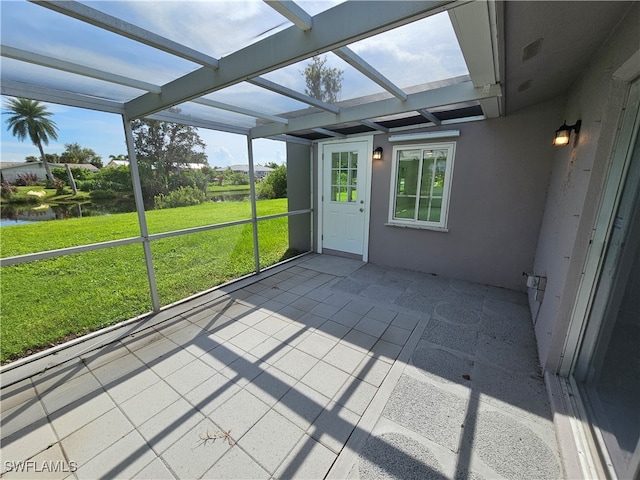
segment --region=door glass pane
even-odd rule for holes
[[[357,198],[357,190],[355,187],[357,183],[357,170],[358,156],[357,152],[347,152],[336,152],[332,153],[331,175],[331,201],[338,202],[356,202]]]

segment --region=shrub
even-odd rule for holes
[[[171,174],[168,179],[168,190],[171,191],[175,190],[180,187],[185,187],[189,186],[200,189],[204,192],[207,190],[209,181],[207,175],[200,171],[183,171],[181,172]]]
[[[36,174],[32,173],[25,173],[17,176],[15,181],[15,185],[20,186],[34,186],[39,184],[39,180]]]
[[[65,182],[57,178],[55,178],[53,182],[53,186],[56,190],[56,194],[59,195],[63,195],[67,193],[65,189],[66,185]]]
[[[181,187],[167,194],[168,195],[161,194],[154,197],[155,209],[162,209],[179,207],[196,205],[205,202],[206,196],[202,190],[189,186]]]
[[[94,174],[87,180],[77,182],[77,186],[81,191],[90,192],[97,190],[111,190],[117,192],[128,192],[132,191],[132,185],[129,167],[125,166],[123,166],[116,168],[106,168]]]
[[[75,167],[70,167],[70,169],[74,179],[76,182],[90,179],[94,174],[88,170],[83,168]],[[54,178],[62,180],[66,183],[68,179],[66,168],[52,168],[52,174]]]
[[[15,194],[18,192],[18,188],[5,181],[0,184],[0,197],[8,200],[9,199]]]
[[[258,198],[262,199],[287,198],[287,170],[286,165],[280,165],[273,170],[270,174],[256,185]]]

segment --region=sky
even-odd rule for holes
[[[122,119],[119,115],[42,102],[53,115],[49,118],[55,121],[58,128],[58,139],[50,141],[44,148],[46,153],[54,153],[61,154],[65,149],[65,144],[76,143],[94,150],[103,159],[103,164],[107,164],[110,156],[127,155]],[[210,166],[224,167],[236,164],[248,164],[247,141],[245,136],[200,128],[198,133],[206,145],[205,151]],[[1,162],[21,162],[28,156],[39,156],[38,149],[28,140],[21,142],[7,131],[5,120],[6,115],[2,116],[3,125],[0,138],[2,155]],[[281,164],[286,161],[286,146],[283,142],[264,139],[253,140],[254,164],[263,165],[270,162]],[[2,96],[4,113],[6,98]]]
[[[122,75],[156,85],[162,85],[201,66],[22,0],[2,0],[0,4],[0,35],[2,44]],[[215,57],[220,58],[292,25],[261,0],[207,1],[156,1],[108,1],[86,2],[89,6]],[[401,88],[466,74],[467,70],[447,14],[442,13],[355,43],[348,46]],[[127,153],[120,116],[47,103],[59,130],[59,137],[45,148],[47,152],[61,154],[65,144],[75,142],[92,149],[107,163],[109,156]],[[124,102],[141,95],[143,91],[1,57],[2,80],[33,81],[60,90],[69,89],[89,95]],[[305,104],[246,83],[209,94],[207,98],[270,114],[275,114],[306,108]],[[244,136],[199,129],[199,134],[207,146],[206,152],[210,166],[224,166],[247,162],[247,148]],[[327,56],[327,66],[343,70],[341,100],[382,92],[381,88],[330,52]],[[256,124],[254,118],[198,105],[182,104],[182,113],[204,115],[205,119],[248,128]],[[3,114],[0,161],[23,161],[26,156],[39,154],[36,148],[28,142],[20,142],[7,132]],[[306,90],[302,71],[307,62],[303,61],[266,74],[265,78],[300,92]],[[284,162],[286,146],[280,141],[254,140],[254,163]],[[333,0],[299,0],[295,2],[313,16],[339,2]]]

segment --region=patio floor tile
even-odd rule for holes
[[[292,450],[304,433],[301,429],[286,418],[275,411],[271,410],[259,421],[249,431],[240,441],[239,445],[264,468],[271,474],[275,473],[276,469]]]
[[[309,436],[304,436],[294,449],[281,465],[274,476],[277,479],[288,479],[292,478],[309,479],[316,479],[323,478],[335,460],[337,456],[336,454]]]
[[[267,317],[259,322],[254,326],[255,329],[269,336],[273,335],[282,329],[289,325],[289,322],[272,315]]]
[[[379,388],[391,368],[390,364],[384,361],[371,356],[367,356],[356,369],[354,373],[356,377],[365,381]]]
[[[297,383],[297,379],[294,378],[274,367],[268,367],[262,374],[255,378],[253,382],[246,386],[245,389],[267,404],[272,406]]]
[[[306,336],[303,340],[296,345],[296,349],[302,351],[319,359],[323,357],[337,344],[337,340],[326,337],[317,333],[312,333]]]
[[[333,398],[345,382],[351,378],[349,374],[323,361],[321,361],[314,365],[311,370],[300,380],[305,384],[313,388],[329,398]]]
[[[377,393],[378,389],[369,383],[352,377],[350,377],[349,381],[345,382],[334,398],[336,402],[359,415],[363,415],[366,409],[369,405],[375,394]]]
[[[360,419],[360,416],[337,403],[331,402],[322,412],[309,432],[312,437],[338,455]]]
[[[241,287],[230,286],[189,301],[174,310],[162,311],[163,323],[137,333],[16,384],[2,389],[2,460],[76,461],[80,470],[68,478],[254,478],[258,479],[321,478],[377,479],[390,476],[428,478],[482,478],[558,476],[560,464],[545,386],[539,375],[534,337],[525,294],[407,271],[384,268],[342,258],[313,255],[262,273],[260,281]],[[368,299],[365,294],[385,290],[391,294]]]
[[[132,355],[128,355],[117,359],[108,364],[92,370],[93,375],[98,379],[100,383],[113,399],[118,403],[125,401],[145,389],[160,381],[160,377],[146,366],[142,361]]]
[[[42,405],[37,402],[27,402],[8,411],[2,411],[2,432],[1,452],[3,461],[18,461],[27,459],[44,450],[57,441],[53,429],[47,421]],[[3,471],[7,470],[4,462],[0,467]]]
[[[137,480],[174,480],[175,478],[173,474],[172,474],[161,460],[157,458],[149,464],[136,474],[134,478]]]
[[[72,377],[70,380],[63,380],[56,377],[55,383],[47,381],[35,381],[36,390],[40,393],[40,398],[49,413],[52,413],[79,400],[88,398],[97,391],[102,389],[100,383],[89,373],[87,369],[82,369],[82,375]],[[55,384],[55,388],[51,387]]]
[[[186,433],[196,426],[205,417],[199,412],[195,411],[191,405],[184,399],[180,398],[153,416],[139,427],[138,430],[156,453],[160,454],[168,448]]]
[[[58,410],[50,415],[50,421],[54,428],[59,438],[63,438],[75,431],[116,406],[110,397],[100,388],[93,394],[84,399],[79,400],[70,405]]]
[[[132,431],[94,457],[86,463],[79,465],[76,474],[79,478],[128,478],[132,476],[154,460],[155,456],[139,433],[135,431]]]
[[[324,357],[324,361],[350,374],[352,374],[360,364],[366,355],[364,351],[353,349],[350,343],[345,343],[341,341]]]
[[[321,335],[326,336],[336,341],[336,342],[346,335],[351,329],[351,328],[336,322],[332,320],[328,320],[316,328],[315,327],[315,332]]]
[[[129,419],[137,426],[141,425],[156,414],[164,409],[179,398],[179,395],[164,382],[158,382],[122,403],[120,406]]]
[[[376,344],[379,339],[379,337],[368,334],[359,330],[353,329],[342,339],[340,343],[347,345],[352,348],[361,352],[366,353]]]
[[[181,368],[169,375],[164,380],[181,395],[185,395],[193,389],[217,373],[215,369],[209,365],[198,359],[196,359],[186,364]]]
[[[217,462],[231,447],[228,442],[223,438],[207,440],[208,437],[214,437],[221,433],[218,427],[209,419],[205,417],[160,456],[177,476],[182,479],[190,479],[199,478]]]
[[[234,395],[240,388],[230,380],[221,374],[218,373],[188,393],[185,398],[200,411],[207,415],[213,411],[228,399]]]
[[[240,448],[232,448],[210,469],[200,478],[204,479],[219,480],[219,479],[240,480],[266,480],[270,478],[270,474],[254,461]]]
[[[256,377],[261,374],[263,370],[260,365],[262,362],[256,357],[250,354],[246,354],[239,358],[220,371],[220,373],[233,382],[240,386],[244,386],[251,382]]]
[[[271,407],[246,390],[241,389],[220,406],[207,416],[225,432],[230,432],[231,437],[236,441],[244,435]]]
[[[262,361],[272,365],[292,349],[292,346],[288,345],[282,341],[274,337],[267,337],[264,341],[249,351],[251,354]]]
[[[32,458],[33,465],[40,466],[40,470],[36,474],[38,479],[62,479],[69,476],[72,468],[74,465],[67,462],[59,445],[52,445],[51,447],[41,452]],[[34,476],[33,470],[26,472],[20,471],[19,468],[15,471],[6,473],[1,477],[5,479],[23,479]],[[53,469],[44,469],[44,465],[50,465],[58,467],[55,472]]]
[[[330,402],[330,399],[312,388],[302,383],[298,383],[286,393],[274,407],[274,410],[278,412],[302,429],[306,431],[317,418],[320,414],[325,406]]]
[[[135,428],[121,412],[118,408],[113,408],[92,421],[62,440],[61,443],[69,458],[81,465],[85,464],[92,458],[125,436]]]
[[[294,348],[273,364],[274,366],[291,376],[299,380],[317,363],[318,359],[308,354]]]

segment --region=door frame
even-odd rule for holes
[[[365,159],[366,170],[364,182],[365,203],[364,204],[363,246],[362,261],[368,262],[369,236],[370,214],[371,186],[372,158],[373,146],[373,135],[359,135],[340,139],[329,139],[318,142],[318,151],[317,155],[318,159],[318,180],[316,196],[316,200],[318,207],[318,214],[317,253],[323,253],[323,238],[324,228],[323,224],[324,206],[323,198],[324,190],[324,147],[330,145],[338,145],[347,143],[360,142],[366,143],[366,152]]]

